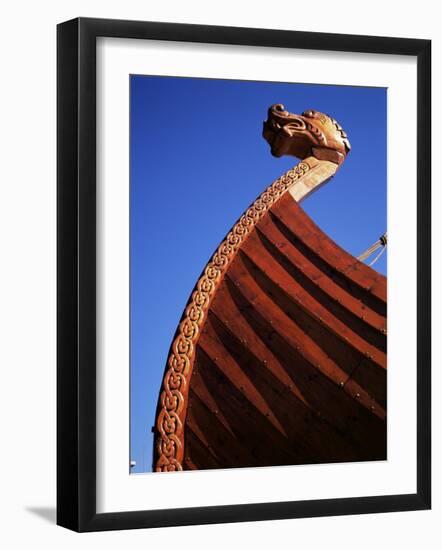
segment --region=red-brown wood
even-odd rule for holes
[[[184,469],[199,469],[372,460],[386,459],[386,279],[344,251],[317,227],[290,195],[286,194],[261,219],[229,267],[213,298],[197,344],[195,361],[190,383],[185,431]]]
[[[351,149],[347,136],[338,122],[329,116],[311,109],[300,115],[290,113],[279,103],[269,109],[263,132],[274,156],[291,155],[303,160],[271,184],[244,213],[220,244],[198,280],[185,309],[170,349],[158,403],[155,438],[155,471],[373,460],[386,459],[386,279],[344,251],[316,226],[300,207],[299,202],[334,176]]]

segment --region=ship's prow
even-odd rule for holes
[[[155,467],[157,471],[287,465],[371,460],[384,460],[386,456],[386,278],[341,249],[312,221],[299,204],[302,199],[333,176],[350,149],[346,135],[335,121],[315,111],[308,111],[298,118],[278,106],[264,134],[276,154],[297,154],[303,161],[276,181],[248,208],[222,242],[198,281],[186,307],[171,348],[158,405],[155,438]]]

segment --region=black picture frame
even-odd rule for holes
[[[57,243],[57,322],[58,326],[57,345],[57,524],[79,532],[293,518],[419,510],[429,509],[431,505],[431,339],[431,234],[431,171],[431,40],[330,34],[290,31],[99,19],[79,18],[57,25],[57,58],[57,130],[58,188],[57,211],[58,238]],[[413,494],[219,506],[96,514],[96,187],[96,37],[110,37],[238,45],[295,48],[315,50],[403,55],[417,57],[417,358],[417,492]]]

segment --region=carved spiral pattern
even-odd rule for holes
[[[193,292],[184,313],[169,353],[166,372],[164,376],[156,427],[156,471],[173,471],[182,470],[182,464],[184,445],[184,432],[183,428],[187,411],[185,406],[197,339],[211,300],[220,281],[239,248],[253,228],[266,212],[295,181],[309,171],[310,167],[306,162],[301,162],[270,185],[245,212],[224,239],[208,263]]]

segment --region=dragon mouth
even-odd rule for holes
[[[263,123],[263,136],[270,145],[272,156],[279,157],[287,153],[287,140],[298,133],[300,137],[307,129],[304,117],[288,112],[282,104],[276,104],[269,107],[267,120]]]
[[[270,124],[266,120],[263,125],[263,136],[270,146],[272,156],[279,157],[283,155],[280,151],[281,139],[281,134],[283,131],[283,129],[276,125]]]

